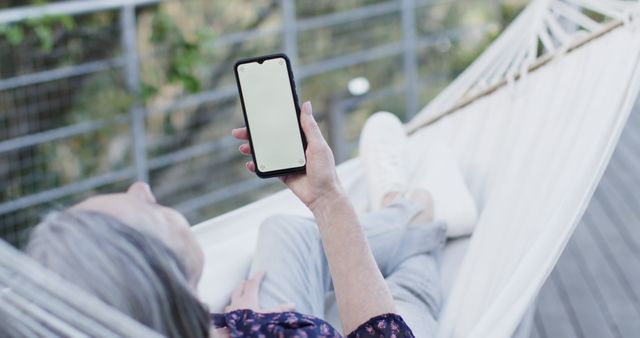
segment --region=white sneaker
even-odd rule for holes
[[[364,126],[361,133],[359,155],[363,164],[369,193],[369,209],[373,211],[381,209],[383,197],[390,192],[405,193],[407,186],[407,171],[405,166],[407,145],[407,137],[402,123],[394,114],[387,112],[378,112],[369,117]]]
[[[411,172],[410,186],[414,189],[423,189],[431,193],[434,205],[434,221],[444,221],[447,225],[447,237],[452,238],[470,235],[473,231],[478,217],[477,207],[467,187],[456,159],[451,149],[443,143],[426,144],[425,152],[421,153],[417,165]]]

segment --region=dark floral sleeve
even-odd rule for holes
[[[216,314],[212,315],[213,323],[215,327],[228,327],[230,338],[251,337],[257,337],[261,338],[272,337],[291,337],[322,338],[341,338],[341,335],[328,323],[318,318],[294,312],[272,313],[257,313],[250,310],[237,310],[223,314]]]
[[[354,331],[349,334],[346,338],[392,338],[390,337],[399,338],[415,338],[411,330],[400,316],[395,314],[386,314],[374,317],[365,323],[361,325]]]
[[[301,338],[339,338],[343,337],[333,327],[322,319],[294,312],[272,313],[257,313],[250,310],[238,310],[223,314],[212,314],[212,323],[214,327],[219,328],[227,327],[231,338],[269,338],[273,337],[284,338],[292,337]],[[361,325],[357,329],[347,336],[347,338],[415,338],[411,330],[400,316],[393,314],[385,314],[373,318]]]

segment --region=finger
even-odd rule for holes
[[[232,129],[232,135],[236,138],[242,140],[248,140],[249,136],[246,127],[244,127],[240,128]]]
[[[146,182],[140,181],[136,181],[127,189],[127,193],[135,196],[144,201],[149,202],[154,204],[156,203],[156,199],[151,190],[150,186]]]
[[[245,284],[244,294],[253,297],[257,300],[258,295],[260,286],[261,283],[264,278],[265,274],[263,271],[255,273],[250,279],[249,278]]]
[[[245,155],[251,155],[252,150],[249,144],[243,144],[239,146],[239,152]]]
[[[255,172],[256,168],[255,163],[252,161],[250,161],[245,163],[245,168],[249,171],[251,172]]]
[[[245,281],[243,280],[234,290],[232,293],[231,298],[231,302],[233,303],[235,302],[242,296],[244,288]]]
[[[295,304],[293,303],[288,303],[286,304],[282,304],[272,308],[263,310],[262,312],[266,313],[270,313],[285,312],[295,311]]]
[[[303,104],[301,111],[301,125],[307,139],[309,143],[316,142],[325,142],[319,127],[313,116],[311,103],[308,101]]]

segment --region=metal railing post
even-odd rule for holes
[[[347,142],[345,136],[345,114],[343,100],[348,93],[340,91],[333,94],[331,101],[330,108],[327,113],[328,135],[328,142],[332,150],[336,164],[340,163],[347,159],[345,147]]]
[[[401,14],[403,33],[403,41],[404,49],[403,58],[405,78],[405,104],[406,114],[405,116],[407,120],[413,117],[418,112],[418,76],[416,38],[416,27],[415,0],[402,0]]]
[[[281,0],[282,13],[283,19],[283,24],[284,52],[289,56],[295,74],[295,70],[297,63],[298,52],[297,35],[297,22],[296,9],[294,0]]]
[[[135,5],[126,5],[121,8],[120,15],[122,44],[124,60],[124,73],[128,90],[134,95],[134,103],[130,110],[131,124],[131,131],[133,143],[133,157],[135,162],[136,176],[137,180],[148,182],[149,178],[146,148],[145,111],[140,101],[140,79],[139,58],[137,48],[137,25],[135,13]]]
[[[165,114],[235,97],[237,92],[233,84],[185,96],[168,105],[148,111],[140,96],[142,59],[146,57],[137,50],[137,25],[136,9],[159,3],[163,0],[66,0],[43,5],[33,5],[0,10],[0,23],[10,24],[51,15],[63,15],[78,16],[107,11],[117,11],[119,18],[114,24],[120,27],[119,42],[122,51],[115,51],[98,60],[79,60],[80,64],[57,65],[53,68],[38,68],[28,73],[18,72],[0,80],[0,92],[15,90],[17,94],[37,84],[63,80],[70,86],[82,77],[89,77],[98,72],[118,72],[125,80],[125,85],[135,99],[130,111],[109,118],[77,122],[0,140],[0,156],[26,148],[90,134],[107,126],[130,127],[132,163],[128,167],[80,178],[76,181],[53,187],[47,184],[6,201],[0,201],[0,216],[45,205],[60,199],[78,195],[97,188],[135,178],[147,181],[152,171],[229,148],[226,141],[215,140],[186,146],[152,158],[148,153],[146,133],[146,120],[150,115]],[[486,25],[470,27],[456,27],[428,36],[420,36],[417,31],[415,6],[427,8],[436,3],[431,0],[400,0],[369,4],[342,11],[303,18],[296,17],[296,0],[278,0],[284,24],[277,27],[260,25],[249,30],[221,35],[211,46],[225,47],[266,37],[280,36],[283,40],[281,48],[292,60],[297,79],[307,79],[326,73],[344,70],[376,60],[402,57],[407,82],[398,86],[394,84],[361,97],[353,97],[336,87],[330,105],[324,111],[328,140],[334,149],[338,162],[347,159],[352,148],[345,131],[349,111],[365,100],[370,102],[405,94],[407,119],[419,109],[419,87],[417,79],[417,52],[431,46],[440,38],[460,39],[473,29],[486,29]],[[400,16],[404,38],[335,56],[329,56],[303,65],[300,61],[298,34],[333,27],[353,22],[360,22],[385,15]],[[230,196],[226,187],[204,196],[194,196],[180,204],[187,210],[194,210],[210,203],[216,203],[224,196]],[[246,193],[251,187],[240,182],[233,193]],[[24,107],[39,103],[43,98],[34,95]],[[499,4],[499,0],[489,0],[494,4]],[[215,162],[216,167],[224,162]]]

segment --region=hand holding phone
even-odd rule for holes
[[[306,102],[302,107],[300,117],[301,126],[307,140],[306,156],[307,160],[306,170],[306,174],[292,174],[281,177],[282,180],[296,196],[312,210],[322,201],[330,200],[335,196],[342,193],[342,188],[337,177],[334,158],[330,148],[323,137],[319,127],[313,116],[311,102]],[[249,137],[246,127],[232,130],[232,135],[238,139],[248,141]],[[253,153],[250,144],[246,143],[241,145],[239,149],[242,154],[249,156]],[[250,171],[255,171],[255,163],[252,161],[248,161],[245,166]]]
[[[305,150],[306,142],[299,123],[299,117],[300,111],[289,59],[283,54],[271,55],[241,60],[236,63],[234,68],[244,117],[246,125],[256,173],[259,177],[264,178],[304,172],[306,165]]]

